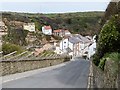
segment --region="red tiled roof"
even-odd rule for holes
[[[45,26],[43,27],[47,30],[52,29],[51,26]]]
[[[55,33],[56,32],[62,32],[62,30],[60,29],[52,31]]]

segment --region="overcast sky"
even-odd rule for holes
[[[105,8],[106,10],[108,3],[111,1],[109,0],[105,0],[100,2],[100,0],[99,1],[95,0],[93,0],[91,3],[89,0],[89,2],[86,0],[82,1],[84,0],[69,0],[69,2],[66,0],[62,0],[56,1],[58,0],[54,1],[56,0],[31,0],[29,2],[25,0],[15,1],[16,0],[11,0],[11,2],[7,2],[7,0],[1,0],[2,2],[0,4],[1,4],[0,11],[6,11],[21,12],[37,13],[57,13],[72,12],[77,12],[92,11],[105,11]]]

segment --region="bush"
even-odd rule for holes
[[[109,54],[108,59],[116,62],[117,63],[119,63],[120,61],[120,53],[116,52],[112,52],[114,53]]]
[[[56,36],[52,35],[52,37],[56,40],[62,40],[62,37],[58,36]]]
[[[114,53],[109,53],[105,54],[105,55],[101,60],[100,58],[100,62],[98,66],[100,68],[103,70],[104,70],[105,62],[111,60],[115,62],[116,64],[115,65],[119,63],[120,61],[120,53],[116,52],[112,52]]]
[[[24,30],[20,28],[16,29],[13,27],[8,27],[8,34],[2,37],[4,41],[18,45],[23,45],[21,46],[27,45],[27,43],[25,39],[26,39],[28,32],[28,30]]]
[[[98,54],[94,54],[93,57],[93,62],[97,67],[99,64],[100,60],[99,56],[96,55]]]
[[[102,58],[101,60],[100,58],[100,62],[98,67],[102,69],[103,71],[104,69],[106,58]]]
[[[49,41],[51,40],[51,36],[49,35],[45,35],[46,40]]]
[[[116,16],[112,17],[103,27],[101,31],[98,39],[97,50],[97,51],[93,60],[97,66],[98,64],[99,66],[100,59],[107,53],[116,52],[120,52],[120,46],[119,48],[120,44],[120,32],[119,34],[120,30],[120,26],[119,28],[120,24],[118,26],[118,23],[117,23],[120,18],[117,14]]]
[[[103,70],[104,70],[105,63],[107,59],[109,56],[108,52],[106,55],[105,53],[105,55],[101,60],[100,58],[100,62],[98,66],[100,68]]]
[[[116,52],[117,53],[113,53],[109,54],[109,58],[108,56],[107,61],[112,62],[112,65],[109,65],[110,70],[112,75],[116,76],[118,74],[119,70],[118,63],[120,63],[120,53]]]
[[[17,53],[21,53],[23,51],[20,46],[14,44],[8,43],[3,43],[2,47],[3,55],[5,55],[15,51],[17,51]]]
[[[70,61],[70,57],[65,57],[64,60],[64,62]]]

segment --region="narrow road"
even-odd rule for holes
[[[11,81],[5,83],[4,82],[2,87],[5,88],[87,88],[88,79],[89,69],[89,61],[82,59],[78,59],[80,60],[75,60],[71,61],[64,66],[50,70],[49,71],[41,72],[37,74],[27,77],[26,77],[19,79]]]

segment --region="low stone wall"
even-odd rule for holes
[[[1,74],[2,76],[12,74],[23,72],[27,71],[41,68],[50,66],[59,64],[70,60],[70,57],[66,57],[64,58],[60,58],[48,59],[44,59],[40,60],[42,59],[34,60],[24,60],[16,61],[18,60],[10,61],[1,61],[0,64],[1,67],[0,70],[2,73]]]
[[[118,88],[119,87],[120,89],[120,69],[119,70],[118,68],[120,68],[120,63],[119,64],[114,62],[115,61],[106,61],[105,67],[103,72],[102,70],[92,63],[93,71],[93,84],[94,86],[92,87],[97,88]],[[117,70],[116,72],[116,68]]]

